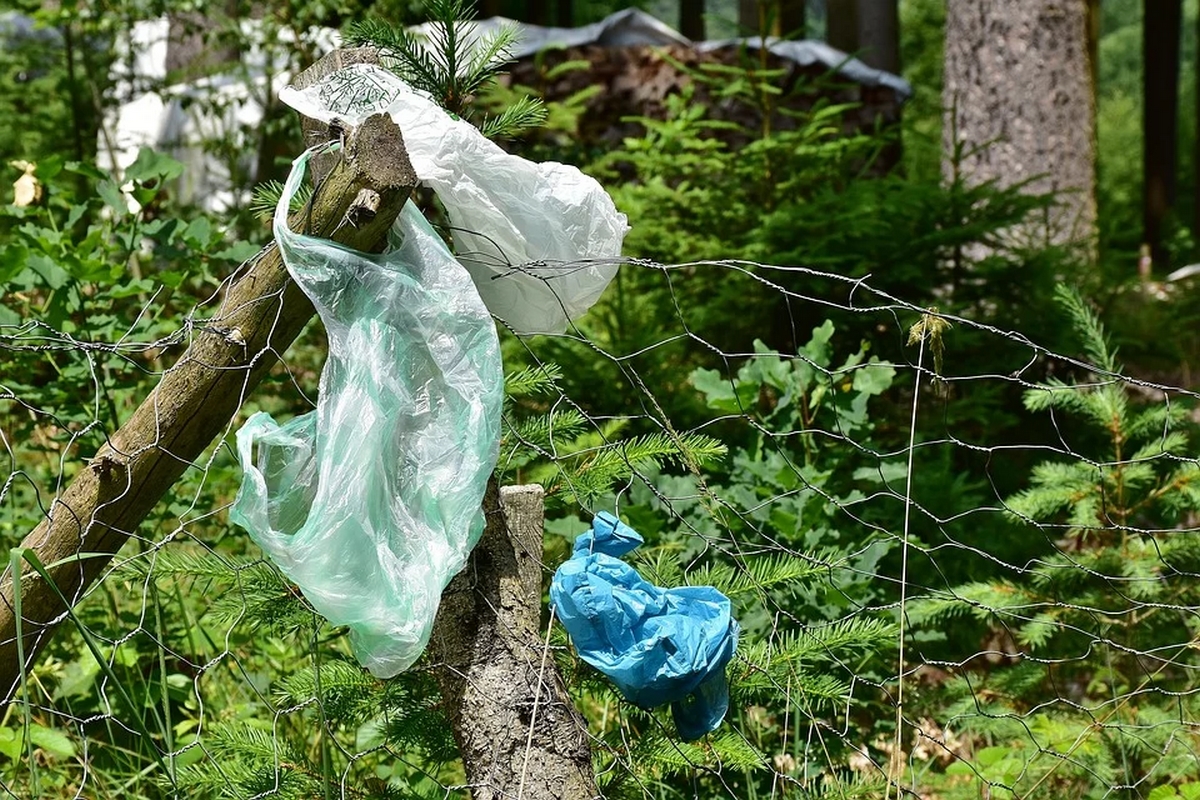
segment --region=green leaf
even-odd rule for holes
[[[243,241],[239,241],[220,251],[213,253],[211,257],[215,259],[219,259],[242,263],[248,260],[258,254],[260,248],[251,243]]]
[[[120,190],[116,183],[110,180],[104,180],[97,183],[96,190],[100,197],[105,203],[109,207],[117,213],[118,217],[128,215],[129,209],[126,197]]]
[[[198,249],[202,249],[207,248],[214,236],[214,231],[211,222],[205,217],[199,217],[190,223],[182,235],[184,240],[192,246]]]
[[[1169,798],[1175,798],[1179,796],[1175,788],[1170,785],[1161,785],[1151,790],[1147,796],[1147,800],[1169,800]]]
[[[66,759],[73,758],[76,753],[75,746],[68,736],[60,731],[34,724],[29,728],[29,737],[33,744],[49,755],[59,758]]]
[[[694,386],[705,395],[706,404],[714,410],[731,414],[743,414],[753,408],[759,391],[759,386],[752,382],[740,380],[732,382],[718,370],[701,369],[693,370],[690,379]]]
[[[126,178],[142,184],[152,184],[152,188],[157,188],[163,182],[177,177],[183,173],[183,164],[169,156],[155,151],[147,147],[141,147],[134,163],[129,166],[125,173]]]
[[[39,276],[47,287],[52,290],[59,289],[71,281],[71,276],[53,259],[43,254],[35,254],[29,256],[27,262],[28,267]]]
[[[18,241],[10,244],[0,247],[0,285],[5,284],[26,268],[29,256],[28,247]]]
[[[112,287],[109,291],[111,297],[119,299],[134,296],[145,293],[153,293],[155,286],[154,281],[148,278],[130,280],[126,283]]]
[[[880,361],[874,357],[867,364],[855,370],[852,386],[854,391],[871,396],[878,396],[891,387],[896,371],[890,363]]]
[[[11,760],[15,761],[20,757],[23,746],[23,740],[15,729],[4,727],[0,727],[0,753],[7,757]]]

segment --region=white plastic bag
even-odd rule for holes
[[[435,191],[449,214],[458,259],[467,269],[490,312],[521,334],[559,333],[594,304],[614,276],[628,224],[601,185],[574,167],[553,162],[536,164],[505,152],[466,121],[452,118],[431,99],[383,68],[355,63],[300,91],[289,86],[280,92],[280,100],[308,117],[328,122],[336,118],[354,127],[373,113],[388,112],[400,127],[411,163],[422,182]]]

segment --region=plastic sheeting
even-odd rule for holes
[[[243,527],[331,624],[349,626],[355,655],[377,677],[391,677],[418,659],[428,640],[443,588],[462,567],[483,530],[482,498],[498,455],[503,379],[496,327],[464,270],[413,204],[407,204],[393,229],[388,253],[373,256],[289,230],[287,206],[304,178],[310,151],[296,161],[275,214],[274,232],[289,273],[312,300],[327,330],[330,347],[315,411],[280,425],[264,412],[252,416],[236,436],[245,478],[231,511],[231,519]]]
[[[594,304],[614,275],[628,224],[599,183],[574,167],[552,162],[536,164],[502,150],[466,121],[452,117],[428,97],[383,68],[358,63],[341,69],[302,91],[289,86],[280,93],[280,100],[307,116],[327,122],[337,118],[353,126],[375,113],[388,113],[400,127],[412,166],[422,182],[436,193],[449,214],[456,251],[490,311],[520,334],[559,333]]]
[[[556,570],[550,589],[551,600],[580,657],[609,677],[628,701],[647,709],[669,703],[681,738],[693,741],[718,728],[728,709],[728,685],[724,670],[736,650],[739,626],[732,617],[730,600],[713,587],[688,587],[665,589],[650,584],[620,558],[642,544],[642,536],[604,511],[595,518],[591,529],[575,539],[573,555]]]
[[[228,148],[240,153],[235,171],[208,147],[215,140],[227,145],[257,131],[263,111],[256,99],[269,95],[290,78],[286,64],[268,57],[266,50],[252,46],[237,69],[165,90],[146,92],[165,78],[169,26],[166,17],[138,22],[116,38],[117,54],[110,77],[116,85],[116,96],[126,100],[114,114],[107,115],[97,142],[99,164],[120,169],[130,166],[142,145],[167,151],[188,165],[189,182],[178,188],[181,198],[215,211],[248,201],[250,191],[240,188],[232,173],[254,174],[257,164],[254,147]],[[515,58],[526,58],[548,48],[593,45],[605,47],[693,44],[665,23],[638,9],[625,9],[595,23],[577,28],[539,27],[497,17],[468,24],[466,30],[484,34],[508,22],[517,25],[521,39],[512,51]],[[820,63],[865,86],[890,86],[902,99],[911,96],[912,88],[901,78],[872,68],[819,41],[790,42],[767,39],[770,51],[805,66]],[[311,52],[323,54],[339,44],[340,38],[334,29],[314,28],[303,33]],[[0,39],[5,27],[17,34],[33,26],[29,16],[0,14]],[[694,43],[702,51],[731,46],[761,47],[757,38]],[[238,29],[252,44],[262,38],[260,21],[242,19]]]
[[[468,28],[472,33],[481,35],[493,32],[506,24],[516,26],[520,37],[512,52],[513,58],[525,58],[550,48],[564,48],[594,45],[605,47],[691,45],[702,53],[729,47],[744,47],[756,51],[764,45],[760,37],[737,38],[693,42],[657,18],[639,9],[632,8],[616,12],[598,22],[576,28],[545,27],[523,23],[498,16],[473,23]],[[912,96],[912,88],[903,78],[871,67],[860,60],[817,40],[790,41],[768,37],[765,45],[771,53],[802,66],[822,65],[851,80],[866,86],[884,86],[893,90],[902,100]],[[410,30],[423,33],[429,33],[430,22]]]

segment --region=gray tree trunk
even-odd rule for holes
[[[1094,257],[1096,228],[1096,135],[1093,73],[1089,51],[1089,0],[948,0],[945,39],[944,123],[944,168],[952,175],[955,148],[961,148],[960,172],[972,185],[994,179],[1004,186],[1028,180],[1029,193],[1058,192],[1058,202],[1048,219],[1012,233],[1036,242],[1080,245],[1087,256]]]
[[[829,45],[850,55],[855,55],[859,48],[858,7],[858,0],[826,0],[826,41]]]
[[[898,0],[858,0],[858,57],[870,66],[896,74],[900,73],[901,65],[900,61],[899,16]]]
[[[790,39],[803,40],[807,37],[806,0],[779,0],[778,17],[776,25],[778,35]]]
[[[1164,240],[1169,219],[1177,201],[1178,133],[1178,97],[1182,11],[1180,0],[1144,0],[1143,35],[1144,68],[1143,73],[1143,172],[1144,180],[1143,203],[1143,240],[1150,248],[1153,264],[1162,268],[1169,267]]]
[[[762,29],[762,21],[760,4],[759,0],[738,0],[738,22],[739,36],[750,36],[767,35]]]
[[[703,41],[706,37],[706,28],[704,16],[705,12],[705,0],[680,0],[679,29],[683,35],[693,41]]]
[[[238,63],[241,55],[239,44],[232,34],[231,26],[237,17],[237,3],[226,0],[224,7],[216,6],[215,13],[181,12],[169,14],[168,40],[166,58],[166,68],[169,79],[177,82],[191,80],[222,68],[229,69]]]

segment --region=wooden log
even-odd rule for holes
[[[57,590],[26,570],[22,575],[22,619],[15,617],[12,574],[0,575],[0,688],[7,703],[19,684],[21,670],[32,664],[67,611],[58,593],[76,603],[163,495],[216,437],[225,432],[236,411],[313,315],[312,304],[290,278],[273,242],[231,276],[217,313],[208,320],[193,323],[190,345],[178,362],[164,372],[157,387],[53,502],[44,520],[22,541],[49,569]],[[398,126],[386,115],[376,115],[348,134],[342,157],[320,183],[309,206],[291,215],[292,229],[331,239],[361,251],[382,251],[388,231],[417,183]],[[21,635],[25,664],[18,658],[17,635]]]
[[[547,650],[541,625],[542,593],[543,489],[539,486],[496,487],[494,480],[485,498],[486,529],[465,570],[450,583],[443,595],[431,638],[429,654],[460,751],[474,800],[493,800],[521,797],[525,800],[581,800],[598,797],[586,724],[570,700],[563,680]]]

